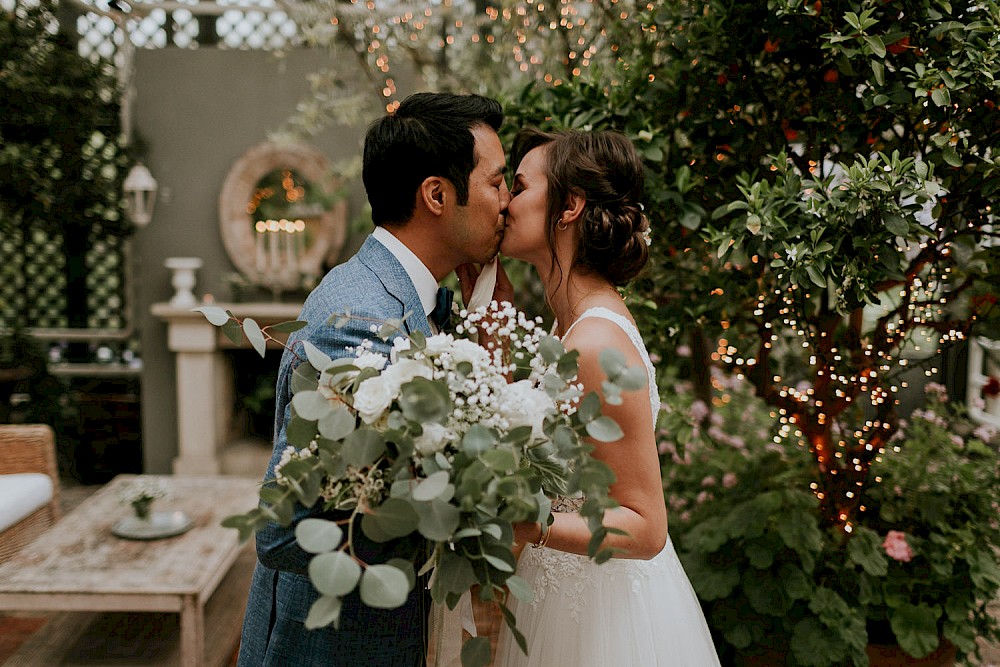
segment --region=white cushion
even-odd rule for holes
[[[12,474],[0,475],[0,531],[12,526],[40,508],[48,504],[53,498],[53,484],[49,475],[38,473]]]

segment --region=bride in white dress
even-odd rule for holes
[[[526,603],[508,599],[529,648],[525,656],[506,627],[501,628],[496,665],[506,667],[710,667],[719,663],[701,607],[670,541],[654,432],[659,403],[653,367],[630,313],[615,288],[635,276],[647,260],[648,222],[641,209],[642,165],[629,140],[614,132],[578,132],[554,135],[528,129],[519,134],[512,151],[512,164],[517,165],[501,253],[533,263],[543,282],[548,304],[558,320],[557,331],[568,348],[579,350],[579,378],[586,390],[599,389],[604,376],[597,359],[601,350],[612,346],[622,352],[630,365],[642,364],[648,371],[648,401],[636,394],[625,395],[622,405],[604,405],[604,412],[619,422],[625,437],[614,443],[597,443],[595,452],[617,475],[610,492],[621,506],[605,514],[605,524],[628,534],[609,536],[604,544],[618,550],[615,559],[598,566],[585,555],[591,533],[570,499],[557,499],[553,524],[544,532],[538,523],[516,525],[515,540],[524,547],[516,572],[534,588],[534,601]]]

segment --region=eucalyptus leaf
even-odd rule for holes
[[[487,667],[491,662],[491,648],[489,638],[485,637],[473,637],[464,641],[460,655],[462,667]]]
[[[338,623],[342,604],[341,599],[337,597],[325,596],[321,596],[311,605],[304,623],[305,627],[310,630],[317,629],[328,626],[332,624],[336,627]]]
[[[450,473],[447,471],[438,471],[429,476],[418,484],[412,491],[412,498],[416,501],[429,501],[436,498],[446,491],[450,484]]]
[[[495,568],[503,572],[514,572],[514,567],[505,561],[489,554],[484,554],[484,559]]]
[[[309,553],[320,554],[332,551],[339,546],[343,537],[343,530],[335,522],[318,518],[305,518],[296,525],[295,532],[296,540],[301,548]]]
[[[409,534],[415,530],[421,518],[410,502],[401,498],[388,498],[382,504],[365,514],[362,519],[361,526],[366,535],[379,542],[388,541],[384,539],[376,539],[376,535],[380,537],[386,536],[390,539],[402,537]]]
[[[514,597],[523,602],[529,603],[533,601],[534,597],[534,592],[532,586],[524,579],[516,575],[512,575],[505,580],[505,585]]]
[[[325,438],[332,440],[340,440],[344,439],[354,431],[356,426],[356,420],[354,416],[344,404],[339,403],[334,405],[319,419],[318,426],[318,431]]]
[[[198,312],[204,315],[209,322],[215,326],[224,326],[230,319],[230,315],[224,309],[214,306],[201,306],[192,309],[192,312]]]
[[[362,428],[353,431],[345,438],[342,450],[342,455],[347,464],[360,469],[369,466],[385,452],[385,442],[382,436],[376,431],[366,428]]]
[[[417,528],[422,536],[433,541],[448,541],[457,530],[461,519],[461,513],[458,507],[436,498],[426,502],[417,502],[412,506],[419,518]]]
[[[296,320],[294,321],[287,321],[268,326],[269,331],[280,333],[291,333],[300,330],[308,325],[307,321]]]
[[[497,472],[504,473],[510,472],[516,468],[517,464],[513,451],[509,449],[491,449],[481,455],[481,460],[491,469]]]
[[[582,399],[578,407],[577,415],[582,423],[587,423],[595,419],[599,416],[601,408],[600,399],[596,393],[590,392]]]
[[[327,398],[317,391],[302,391],[293,395],[291,403],[296,412],[301,418],[313,421],[317,421],[326,415],[333,408]]]
[[[556,363],[559,359],[566,351],[562,343],[557,339],[551,336],[544,336],[539,342],[539,353],[544,361],[549,364]]]
[[[624,435],[623,431],[615,421],[609,417],[605,416],[600,417],[587,423],[586,428],[589,435],[596,440],[603,442],[614,442],[621,439]]]
[[[310,391],[315,390],[318,386],[318,372],[309,362],[302,362],[295,367],[291,377],[291,389],[294,394],[303,391]]]
[[[248,317],[243,320],[243,331],[251,345],[262,358],[265,356],[266,348],[266,339],[258,324],[254,319]]]
[[[402,385],[399,403],[404,415],[408,419],[422,423],[444,423],[451,413],[452,407],[451,399],[447,387],[443,384],[422,377],[418,377]]]
[[[316,590],[327,596],[345,596],[356,588],[362,572],[360,565],[350,556],[343,551],[335,551],[330,553],[323,553],[312,558],[309,563],[308,568],[309,578]]]
[[[487,451],[496,444],[497,439],[493,431],[479,424],[473,424],[462,438],[462,448],[465,453],[471,456],[477,456],[482,453]]]
[[[628,391],[635,391],[646,388],[648,381],[648,375],[646,369],[641,366],[633,366],[624,370],[619,376],[615,378],[614,383],[623,390]]]
[[[392,558],[385,563],[388,565],[397,568],[406,575],[410,591],[416,586],[417,575],[413,563],[407,560],[400,558]]]
[[[287,442],[294,447],[301,449],[307,447],[317,435],[317,422],[305,419],[298,415],[293,408],[291,418],[286,424],[285,429],[285,434]]]
[[[230,319],[221,326],[221,330],[226,337],[235,345],[239,346],[242,345],[243,339],[243,329],[237,321]]]
[[[320,350],[313,344],[307,340],[301,341],[307,358],[312,367],[321,372],[325,370],[331,364],[331,358],[325,353]]]
[[[363,602],[367,605],[374,608],[389,609],[401,607],[406,601],[410,590],[409,582],[405,573],[393,566],[386,564],[382,565],[371,565],[364,572],[361,578],[360,589],[360,595]]]
[[[599,354],[599,362],[602,369],[609,379],[614,379],[627,368],[627,364],[624,354],[616,348],[610,347],[602,350]]]
[[[447,594],[462,594],[478,581],[476,575],[470,562],[466,559],[449,550],[445,549],[442,554],[434,575],[431,589],[432,597],[436,602],[443,603]]]

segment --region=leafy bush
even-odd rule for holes
[[[995,431],[971,424],[958,404],[949,403],[940,386],[930,385],[929,408],[916,411],[894,438],[891,450],[872,466],[872,481],[861,493],[859,519],[851,534],[821,522],[818,498],[809,490],[818,480],[808,452],[759,400],[753,397],[745,384],[718,377],[712,411],[683,391],[669,398],[661,422],[660,440],[666,497],[671,509],[671,531],[687,571],[704,605],[722,657],[737,663],[754,655],[787,655],[787,664],[818,667],[843,664],[866,665],[865,648],[869,643],[897,643],[912,656],[924,656],[937,648],[941,637],[956,645],[961,655],[977,654],[976,637],[1000,638],[1000,625],[985,609],[1000,588],[998,505],[1000,472],[997,450],[986,443],[997,440]]]

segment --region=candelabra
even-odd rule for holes
[[[258,283],[270,289],[275,301],[279,301],[281,293],[301,288],[305,277],[300,261],[305,251],[305,232],[306,226],[303,220],[259,220],[255,225],[255,265]]]

